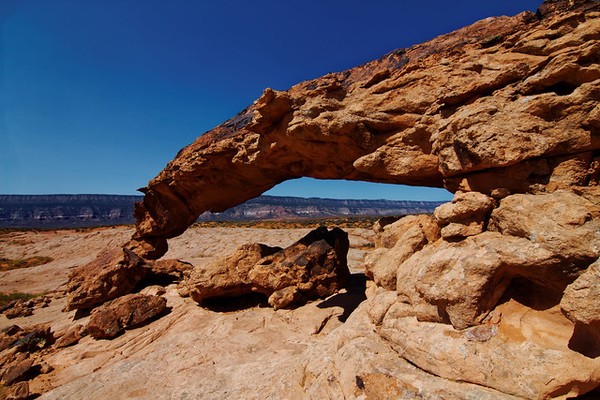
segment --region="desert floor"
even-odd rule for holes
[[[372,248],[373,231],[362,228],[345,228],[350,238],[349,264],[353,275],[349,288],[327,299],[313,302],[293,310],[275,310],[253,301],[223,301],[206,308],[201,307],[192,300],[178,296],[175,284],[167,285],[165,295],[171,312],[152,323],[129,331],[113,340],[96,340],[86,336],[76,345],[58,350],[50,349],[44,358],[53,368],[52,372],[38,376],[29,384],[33,393],[42,393],[42,399],[84,398],[88,399],[127,398],[179,399],[192,398],[214,399],[233,398],[278,398],[278,394],[272,392],[273,383],[286,379],[287,372],[296,367],[297,358],[310,346],[322,340],[334,328],[341,325],[352,311],[364,298],[365,283],[363,262],[366,255]],[[36,308],[33,316],[9,320],[0,314],[0,329],[16,324],[23,327],[46,322],[58,335],[74,324],[86,324],[89,317],[62,311],[66,304],[64,292],[69,270],[90,261],[102,250],[124,244],[134,231],[131,227],[109,227],[86,230],[74,230],[5,232],[0,234],[0,258],[23,259],[35,256],[49,256],[54,260],[44,265],[0,273],[0,292],[47,293],[53,298],[48,308]],[[311,229],[219,228],[204,228],[196,227],[169,241],[170,250],[163,258],[175,258],[199,265],[229,254],[242,244],[256,242],[284,247],[303,237]]]

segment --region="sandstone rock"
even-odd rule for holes
[[[12,306],[3,312],[5,316],[9,319],[17,318],[21,317],[25,317],[33,315],[33,308],[28,306],[23,301],[19,300],[19,301],[15,302]]]
[[[600,354],[600,262],[596,260],[584,273],[565,289],[560,305],[563,313],[575,324],[573,335],[570,342],[570,348],[587,356],[597,358]]]
[[[439,237],[439,228],[435,221],[432,217],[425,215],[419,215],[415,216],[407,216],[390,225],[385,227],[383,233],[379,234],[376,240],[376,245],[382,248],[376,250],[367,256],[365,263],[365,272],[367,276],[374,280],[376,284],[389,290],[395,290],[396,286],[396,277],[398,266],[416,252],[420,250],[427,244],[436,241]],[[391,250],[385,250],[386,247]]]
[[[435,209],[434,216],[440,226],[442,226],[441,232],[441,236],[447,240],[458,239],[479,234],[483,232],[486,219],[488,215],[495,205],[495,201],[491,198],[479,192],[457,192],[452,202],[443,204]]]
[[[374,223],[373,227],[373,231],[376,233],[380,233],[384,231],[385,226],[386,226],[393,223],[397,221],[401,217],[384,217],[379,219]]]
[[[521,276],[550,286],[556,281],[566,282],[569,278],[554,254],[522,238],[507,236],[492,232],[486,232],[455,243],[439,241],[416,253],[399,266],[397,278],[397,292],[406,316],[416,316],[419,320],[452,324],[457,329],[462,329],[479,324],[482,318],[495,307],[514,276]]]
[[[238,296],[252,292],[252,284],[249,278],[249,272],[260,259],[281,250],[281,248],[268,246],[260,244],[247,244],[236,250],[233,254],[218,260],[211,264],[205,267],[197,267],[189,273],[189,275],[180,286],[186,287],[191,297],[197,302],[201,303],[204,299],[216,297],[233,297]]]
[[[564,347],[541,345],[529,339],[525,348],[522,341],[510,336],[510,332],[503,332],[503,326],[489,326],[474,332],[470,330],[458,332],[448,325],[435,323],[419,322],[413,317],[394,317],[393,311],[384,319],[381,335],[392,342],[400,355],[424,370],[446,379],[472,383],[493,388],[502,392],[523,398],[566,398],[582,394],[595,388],[598,384],[600,377],[600,365],[599,361],[569,350],[563,341]]]
[[[64,334],[57,339],[55,343],[55,347],[58,348],[66,347],[72,345],[76,343],[83,337],[84,333],[84,326],[81,324],[76,324],[69,327]]]
[[[95,309],[92,313],[86,329],[88,334],[97,339],[111,339],[119,335],[126,329],[133,328],[159,315],[165,311],[166,307],[166,300],[162,297],[137,294],[129,294],[107,303]]]
[[[160,296],[165,295],[166,291],[165,287],[158,285],[152,285],[146,287],[140,291],[140,294],[155,296]]]
[[[321,179],[343,179],[442,187],[463,191],[531,193],[586,184],[599,174],[593,151],[600,149],[598,94],[600,71],[598,56],[600,47],[598,3],[590,0],[570,2],[550,2],[537,16],[526,12],[513,17],[489,18],[423,44],[392,52],[379,59],[349,70],[301,83],[283,92],[267,89],[256,102],[236,116],[203,135],[181,151],[145,189],[144,201],[136,205],[136,233],[127,246],[144,258],[158,258],[167,251],[166,239],[181,234],[205,210],[221,211],[254,197],[285,180],[306,176]],[[452,235],[472,234],[474,230],[450,228]]]
[[[562,260],[564,264],[563,268],[570,271],[571,277],[569,283],[577,277],[581,270],[585,268],[598,258],[600,246],[600,207],[573,193],[564,191],[560,191],[551,194],[535,195],[516,195],[508,197],[502,200],[499,207],[492,212],[489,229],[508,235],[525,238],[539,246],[554,253],[556,257]]]
[[[104,251],[90,263],[73,271],[69,277],[68,290],[68,309],[87,309],[131,292],[136,285],[147,275],[147,271],[143,268],[144,261],[134,253],[126,249],[118,248]]]
[[[467,398],[487,400],[515,400],[519,398],[485,386],[477,385],[458,380],[451,380],[428,373],[398,356],[397,350],[391,347],[388,341],[381,337],[367,315],[368,304],[363,303],[350,317],[344,325],[330,333],[322,342],[308,349],[297,362],[298,368],[286,374],[286,379],[279,380],[268,398],[313,399],[418,399],[437,399],[460,400]]]
[[[182,280],[186,272],[190,271],[194,268],[192,264],[178,260],[169,259],[171,260],[158,260],[151,262],[147,262],[146,268],[150,268],[149,274],[155,277],[168,277],[177,280]]]
[[[90,263],[73,271],[69,276],[68,293],[68,304],[67,309],[88,309],[131,292],[143,281],[179,280],[183,278],[185,272],[189,271],[193,268],[191,264],[177,260],[145,261],[127,248],[118,248],[102,252],[97,258]]]
[[[5,399],[6,400],[24,400],[28,399],[30,395],[29,386],[29,382],[19,382],[13,385],[12,385]]]
[[[577,279],[565,289],[564,294],[561,300],[561,307],[566,316],[574,322],[582,323],[587,325],[600,323],[600,261],[596,261]]]
[[[277,309],[310,299],[326,297],[341,289],[350,275],[347,265],[347,254],[349,246],[347,234],[338,228],[329,231],[324,226],[312,231],[299,241],[284,249],[275,248],[259,244],[244,245],[233,254],[205,267],[197,267],[182,284],[184,292],[189,292],[192,298],[199,303],[209,298],[238,296],[255,292],[265,294],[270,304]]]
[[[29,358],[25,358],[27,359],[20,360],[6,366],[0,372],[0,383],[7,385],[12,385],[13,383],[23,379],[30,371],[32,369],[34,361]]]

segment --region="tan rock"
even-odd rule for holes
[[[600,246],[600,207],[573,193],[564,191],[560,191],[551,194],[535,195],[513,195],[502,200],[499,207],[492,212],[489,224],[489,229],[508,235],[525,238],[539,246],[552,252],[560,259],[573,268],[574,279],[578,273],[577,268],[585,268],[598,258]]]
[[[560,305],[562,312],[575,324],[573,335],[570,342],[570,348],[587,356],[596,358],[600,356],[600,262],[596,260],[587,270],[565,289]]]
[[[286,379],[280,380],[269,394],[272,398],[351,399],[357,398],[376,399],[413,399],[417,398],[458,400],[469,398],[488,400],[515,400],[519,398],[496,390],[485,385],[476,385],[460,380],[446,379],[437,375],[429,373],[398,356],[398,350],[390,346],[390,341],[381,338],[367,314],[368,305],[363,303],[351,316],[345,324],[328,335],[323,342],[308,349],[297,362],[297,368],[286,374]],[[430,357],[435,359],[437,354]]]
[[[76,343],[83,337],[84,333],[84,326],[81,324],[74,324],[68,328],[64,334],[57,339],[55,343],[55,347],[58,348],[66,347],[72,345]]]
[[[396,278],[398,266],[416,252],[420,250],[427,244],[436,241],[439,237],[439,228],[435,221],[431,216],[425,215],[419,215],[415,216],[407,216],[390,225],[386,226],[383,232],[376,239],[376,244],[384,249],[378,249],[368,255],[365,261],[365,272],[367,276],[374,280],[377,285],[393,291],[396,287]],[[389,250],[385,250],[387,246]]]
[[[67,289],[68,301],[67,309],[89,309],[108,301],[130,293],[143,282],[163,282],[181,280],[186,272],[194,268],[190,263],[174,260],[167,260],[147,261],[142,259],[126,247],[106,250],[99,254],[97,258],[90,263],[76,269],[71,272]]]
[[[567,282],[570,274],[562,270],[560,262],[555,259],[555,254],[522,238],[507,236],[492,232],[486,232],[458,242],[439,241],[426,247],[409,258],[399,266],[397,278],[397,292],[406,316],[416,316],[419,320],[437,322],[450,323],[457,329],[462,329],[479,324],[484,317],[495,307],[514,276],[523,276],[552,285],[556,281]]]
[[[12,306],[3,312],[3,313],[8,319],[12,319],[20,317],[25,317],[33,315],[33,308],[28,306],[24,301],[18,300],[20,301],[15,302]]]
[[[561,307],[566,316],[574,322],[582,323],[587,325],[600,323],[600,261],[595,261],[584,273],[565,289],[564,294],[561,300]]]
[[[151,296],[139,294],[129,294],[107,303],[95,309],[92,313],[86,329],[88,334],[97,339],[111,339],[119,335],[126,329],[133,328],[161,314],[166,308],[166,299],[158,296]]]
[[[442,228],[440,233],[443,238],[447,240],[458,240],[469,236],[473,236],[483,232],[486,218],[495,205],[494,199],[478,192],[457,192],[451,203],[445,203],[435,209],[434,216],[438,223]]]
[[[600,48],[598,3],[592,1],[560,2],[561,7],[550,8],[538,18],[529,12],[512,17],[489,18],[462,29],[408,49],[395,51],[379,59],[349,70],[301,83],[283,92],[267,89],[257,101],[241,113],[203,135],[185,149],[144,189],[144,201],[136,205],[136,232],[127,247],[143,257],[156,259],[167,251],[166,239],[179,235],[205,210],[222,211],[258,195],[285,180],[306,176],[321,179],[345,179],[439,187],[446,186],[451,190],[478,191],[490,194],[498,189],[533,193],[585,184],[598,175],[597,161],[589,155],[600,147],[597,96],[600,73],[597,57]]]
[[[147,271],[143,268],[144,261],[134,253],[125,249],[118,248],[102,252],[97,258],[87,265],[73,270],[69,277],[68,292],[68,309],[88,309],[131,292],[136,285],[147,275]]]
[[[471,236],[473,236],[483,232],[484,228],[484,222],[483,221],[479,222],[470,222],[469,224],[457,223],[451,223],[443,227],[440,232],[442,238],[450,241],[452,240],[456,240]]]
[[[516,339],[510,336],[510,327],[506,327],[508,332],[503,332],[504,326],[479,327],[460,332],[447,325],[420,321],[413,317],[394,318],[392,312],[384,319],[381,335],[392,342],[400,355],[424,370],[446,379],[472,383],[492,388],[522,398],[536,399],[557,398],[566,398],[582,394],[595,388],[600,378],[600,364],[598,360],[588,358],[567,348],[568,339],[562,342],[563,347],[550,347],[538,344],[533,340]]]
[[[233,297],[255,292],[265,294],[270,304],[277,309],[308,299],[321,298],[331,295],[343,287],[350,275],[347,264],[347,254],[349,246],[347,234],[338,228],[329,231],[323,227],[312,231],[302,239],[285,249],[275,248],[259,244],[244,245],[233,254],[204,267],[199,267],[193,270],[182,284],[184,293],[189,293],[194,300],[200,303],[208,298]]]
[[[11,387],[5,399],[8,400],[24,400],[28,399],[30,395],[29,386],[28,382],[18,382]]]
[[[16,361],[6,366],[2,369],[0,379],[0,383],[7,385],[11,385],[16,382],[23,380],[30,371],[32,369],[34,361],[30,358],[24,358],[26,359]]]
[[[495,203],[493,199],[479,192],[457,192],[451,203],[445,203],[435,209],[434,216],[438,223],[442,225],[446,225],[450,223],[462,223],[465,221],[482,221],[494,207]]]

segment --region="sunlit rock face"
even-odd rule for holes
[[[282,181],[303,176],[443,187],[455,192],[453,202],[439,206],[432,215],[411,216],[377,225],[376,249],[366,258],[367,298],[344,323],[294,359],[297,368],[278,381],[267,398],[324,398],[565,399],[600,390],[600,325],[598,260],[600,251],[600,3],[590,0],[546,1],[537,12],[487,19],[409,49],[399,50],[359,67],[299,84],[282,93],[268,89],[254,104],[185,148],[144,190],[144,201],[136,205],[136,232],[121,252],[111,253],[72,276],[72,298],[85,305],[89,293],[106,300],[94,285],[84,285],[87,276],[123,284],[118,296],[133,290],[137,270],[146,271],[167,251],[167,239],[180,234],[204,211],[221,211],[262,193]],[[255,245],[209,266],[236,283],[235,292],[271,279],[260,260],[295,266],[275,251]],[[188,293],[200,301],[216,280],[203,270],[180,268],[187,277]],[[282,288],[272,300],[275,307],[295,298],[296,289]],[[219,295],[230,289],[219,283]],[[235,276],[235,269],[250,272]]]
[[[362,66],[301,83],[283,92],[267,89],[261,97],[236,116],[199,137],[195,142],[181,150],[175,159],[142,190],[146,195],[136,209],[137,231],[129,247],[144,258],[158,258],[167,250],[166,239],[180,234],[204,211],[222,211],[257,196],[282,181],[303,176],[324,179],[342,179],[429,186],[499,195],[537,192],[575,185],[585,185],[598,179],[598,162],[594,151],[600,147],[598,132],[600,126],[599,83],[600,78],[597,3],[592,1],[558,2],[546,2],[537,14],[527,12],[511,17],[489,18],[426,43],[395,51]]]

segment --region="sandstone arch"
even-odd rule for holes
[[[437,208],[433,215],[409,216],[383,227],[365,263],[365,273],[371,281],[364,300],[343,325],[293,360],[297,368],[274,387],[272,397],[321,397],[325,393],[332,398],[379,397],[472,398],[571,398],[600,388],[599,292],[600,222],[600,142],[600,3],[596,1],[546,0],[538,12],[484,20],[472,26],[404,51],[397,51],[361,67],[300,84],[285,92],[267,91],[252,106],[187,147],[145,189],[145,200],[136,207],[137,231],[129,243],[74,271],[68,286],[70,309],[87,309],[135,290],[143,274],[172,274],[184,282],[185,290],[212,291],[202,272],[216,269],[218,276],[240,271],[226,262],[198,268],[172,260],[151,261],[140,258],[159,258],[166,250],[166,239],[182,232],[202,211],[228,208],[262,192],[282,180],[303,176],[351,179],[445,187],[458,192],[452,201]],[[263,261],[265,247],[256,244],[224,259],[251,256]],[[298,290],[286,288],[276,299],[292,299]],[[191,294],[202,301],[203,293]],[[242,287],[253,283],[242,279]]]
[[[379,59],[349,70],[301,83],[284,92],[267,89],[256,102],[236,116],[203,135],[181,151],[143,191],[146,197],[136,208],[136,232],[128,246],[143,258],[160,258],[167,250],[166,239],[181,234],[203,211],[221,211],[257,196],[284,180],[305,176],[323,179],[342,179],[441,187],[451,190],[475,190],[488,193],[532,192],[563,185],[585,185],[597,175],[594,151],[600,147],[599,23],[595,13],[564,14],[560,34],[552,34],[554,28],[543,25],[544,17],[566,4],[548,2],[536,15],[526,12],[513,17],[489,18],[421,45],[394,51]],[[597,7],[594,1],[580,1],[574,8],[579,10]]]

